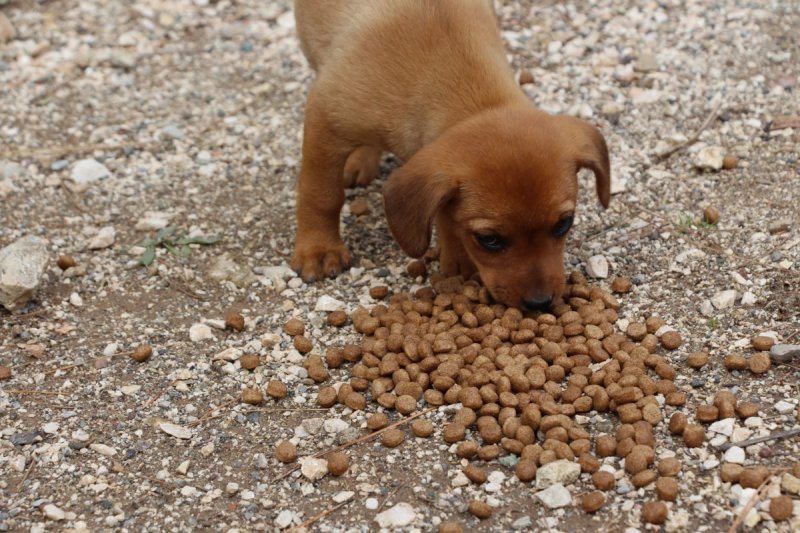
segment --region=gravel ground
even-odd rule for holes
[[[440,438],[448,408],[431,413],[437,431],[431,439],[410,439],[391,451],[371,442],[352,447],[349,473],[312,482],[275,461],[272,448],[279,439],[292,439],[303,456],[364,435],[366,415],[380,409],[371,401],[363,411],[317,409],[317,391],[282,325],[293,315],[303,320],[316,353],[360,339],[350,325],[337,329],[325,323],[326,298],[347,310],[374,305],[368,288],[385,284],[393,293],[421,286],[406,274],[407,260],[390,237],[382,213],[379,183],[347,193],[343,231],[356,265],[338,279],[306,286],[288,270],[304,98],[312,77],[295,40],[290,1],[20,1],[0,3],[0,248],[28,234],[45,238],[51,259],[35,299],[14,315],[0,308],[0,365],[12,368],[12,376],[0,384],[0,531],[278,530],[338,506],[310,528],[317,531],[377,530],[375,515],[404,502],[413,508],[406,531],[430,531],[443,520],[458,519],[467,530],[644,531],[642,503],[654,499],[652,487],[619,486],[603,509],[590,517],[574,505],[548,511],[501,463],[490,463],[493,484],[459,486],[460,461]],[[589,176],[582,177],[581,211],[569,244],[568,267],[583,271],[590,257],[602,255],[610,265],[611,276],[593,281],[604,288],[617,274],[633,280],[616,326],[657,314],[684,337],[683,347],[666,355],[680,373],[675,384],[688,395],[687,414],[723,388],[759,405],[759,416],[737,424],[734,436],[753,437],[798,427],[800,359],[774,365],[766,374],[726,370],[721,361],[730,353],[753,354],[749,339],[764,332],[779,342],[797,344],[800,327],[800,171],[798,137],[798,97],[800,7],[789,1],[599,0],[589,3],[503,1],[498,13],[513,67],[531,72],[534,83],[523,86],[535,104],[548,111],[578,115],[600,125],[610,145],[616,192],[610,210],[600,212]],[[666,531],[727,530],[752,492],[719,480],[722,454],[709,444],[689,450],[662,426],[656,427],[657,454],[683,460],[679,498],[671,506]],[[157,245],[153,264],[141,267],[142,241],[167,224],[189,237],[218,236],[211,244],[191,244],[186,258]],[[788,467],[800,456],[800,440],[796,436],[746,447],[745,466]],[[237,402],[244,387],[264,385],[273,378],[288,384],[288,397],[256,407]],[[753,530],[798,531],[800,502],[794,493],[794,517],[777,524],[766,511],[775,486],[748,520]],[[472,499],[485,499],[494,509],[492,518],[480,522],[464,510]],[[698,372],[685,365],[686,355],[702,348],[710,353],[710,363]],[[244,331],[224,330],[223,318],[232,309],[246,318]],[[591,415],[585,423],[602,431],[615,425],[612,415]],[[136,363],[128,355],[144,342],[155,350],[148,362]],[[261,356],[255,372],[242,369],[238,357],[245,352]],[[591,489],[587,474],[567,487],[574,497]],[[670,148],[690,139],[709,117],[696,143],[663,158]],[[717,171],[722,155],[738,157],[736,168]],[[701,222],[706,207],[717,208],[718,225]],[[64,271],[55,264],[59,255],[71,255],[77,263]],[[330,385],[350,379],[345,368],[331,371]],[[389,157],[384,176],[396,165]]]

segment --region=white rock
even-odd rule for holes
[[[731,446],[724,454],[724,458],[725,462],[739,464],[744,464],[746,457],[745,450],[738,446]]]
[[[176,469],[177,473],[184,476],[188,473],[188,469],[190,464],[190,460],[186,460],[181,463],[180,463]]]
[[[289,510],[284,510],[279,513],[275,520],[275,525],[280,529],[284,529],[290,526],[294,522],[296,517],[295,513]]]
[[[710,300],[705,300],[701,303],[700,310],[701,314],[706,317],[712,317],[715,313],[714,307]]]
[[[212,356],[212,360],[222,360],[231,362],[239,359],[243,355],[243,351],[239,348],[231,347],[217,353]],[[191,337],[191,328],[190,330],[190,339]],[[198,342],[193,339],[192,338],[193,342]]]
[[[216,340],[210,327],[204,324],[198,323],[191,326],[189,330],[189,334],[191,342],[199,342],[207,340]]]
[[[609,271],[609,267],[608,262],[603,255],[594,255],[588,259],[586,266],[586,272],[591,277],[599,279],[604,279],[608,277]]]
[[[789,414],[793,412],[795,408],[795,405],[786,401],[780,400],[782,401],[777,402],[774,406],[777,412],[781,414]]]
[[[71,171],[71,179],[78,184],[86,184],[111,177],[111,172],[105,166],[94,159],[85,159],[76,162]]]
[[[572,498],[570,492],[562,484],[558,483],[538,492],[534,495],[546,506],[551,509],[561,508],[571,504],[572,502]]]
[[[470,481],[462,471],[459,471],[456,475],[451,482],[451,485],[455,488],[459,487],[463,487],[469,485]]]
[[[724,148],[717,146],[706,146],[698,151],[694,156],[694,165],[701,170],[719,170],[722,168],[723,160],[725,153]]]
[[[365,501],[365,507],[369,510],[376,510],[378,507],[378,500],[375,498],[370,497],[372,498],[367,498]]]
[[[14,311],[23,307],[31,298],[40,284],[49,259],[47,248],[48,242],[32,235],[21,238],[0,250],[0,304],[10,311]]]
[[[375,520],[381,528],[392,528],[403,527],[411,524],[416,519],[416,512],[412,506],[406,503],[399,503],[391,508],[376,515]]]
[[[661,95],[660,91],[648,89],[642,89],[634,86],[629,92],[630,100],[636,105],[646,105],[656,103],[661,99]]]
[[[732,435],[735,423],[735,418],[726,418],[713,423],[708,427],[709,431],[729,437]]]
[[[194,433],[192,429],[181,426],[168,422],[163,422],[159,424],[159,428],[166,433],[174,437],[181,439],[190,439]]]
[[[75,307],[79,308],[83,306],[83,301],[81,297],[77,292],[72,292],[69,298],[69,303]]]
[[[46,504],[42,509],[44,514],[47,518],[51,520],[58,521],[64,520],[66,516],[65,512],[58,507],[53,504]]]
[[[316,435],[320,430],[322,428],[325,421],[321,418],[310,418],[304,420],[301,424],[302,428],[310,435]]]
[[[117,454],[116,449],[107,445],[99,443],[93,443],[89,445],[89,448],[98,453],[102,455],[107,457],[111,457]]]
[[[226,494],[230,495],[234,495],[238,493],[240,489],[239,484],[234,482],[228,482],[225,489]]]
[[[49,422],[43,426],[43,432],[47,434],[56,434],[60,426],[57,422]]]
[[[0,12],[0,43],[4,43],[9,41],[13,39],[16,35],[16,31],[14,27],[11,23],[7,16],[2,12]],[[6,2],[0,2],[0,6],[1,5]]]
[[[721,310],[726,309],[732,307],[735,302],[736,296],[736,291],[731,289],[718,292],[714,296],[711,300],[711,302],[716,309]]]
[[[87,247],[92,250],[102,249],[107,248],[113,245],[115,241],[116,232],[114,226],[107,226],[100,229],[98,233],[88,242]]]
[[[71,437],[75,440],[83,442],[87,442],[90,438],[90,436],[87,432],[80,428],[71,433]]]
[[[135,226],[135,229],[144,231],[151,230],[157,230],[162,229],[167,226],[173,215],[168,213],[148,211],[144,216],[138,220]]]
[[[355,494],[353,491],[342,491],[335,494],[332,499],[336,503],[342,503],[351,499],[352,499]]]
[[[578,479],[581,471],[580,465],[574,462],[562,459],[547,464],[538,469],[536,476],[536,489],[544,489],[556,484],[568,485]]]
[[[505,474],[499,470],[495,470],[488,474],[488,478],[487,478],[489,482],[498,484],[502,484],[506,478]]]
[[[751,292],[747,291],[742,295],[741,300],[741,304],[744,305],[754,305],[757,301],[757,299],[755,295]]]
[[[328,419],[324,421],[323,426],[324,430],[328,433],[332,434],[336,434],[346,430],[350,426],[347,422],[341,419],[336,418],[332,419]]]
[[[758,416],[748,417],[750,418],[745,419],[744,423],[746,427],[753,428],[758,428],[764,425],[762,418]]]
[[[323,294],[317,301],[315,307],[315,311],[324,312],[330,312],[345,309],[345,303]]]
[[[194,497],[199,496],[200,492],[196,487],[187,485],[187,486],[182,487],[180,491],[181,495],[185,496],[186,497]]]
[[[790,473],[787,472],[782,475],[781,480],[781,487],[783,491],[794,494],[800,495],[800,478],[796,477]]]
[[[118,348],[118,344],[114,343],[109,343],[104,349],[102,353],[106,357],[112,357],[117,352]]]
[[[301,474],[311,481],[315,481],[325,476],[328,473],[327,460],[319,458],[309,457],[304,457],[300,459],[301,467]]]

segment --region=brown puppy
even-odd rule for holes
[[[338,231],[345,186],[368,183],[376,174],[381,152],[390,151],[406,162],[390,176],[384,188],[384,205],[390,229],[403,249],[411,256],[421,257],[429,247],[434,220],[437,226],[443,273],[468,277],[477,271],[496,301],[528,309],[544,308],[564,290],[564,243],[576,209],[578,169],[588,168],[594,171],[600,203],[607,207],[610,196],[610,167],[605,141],[597,129],[575,118],[551,116],[534,108],[517,85],[507,61],[489,0],[295,0],[295,12],[302,49],[317,76],[307,101],[302,163],[298,183],[297,216],[298,227],[292,265],[306,280],[335,275],[349,264],[349,255]]]

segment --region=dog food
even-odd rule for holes
[[[329,454],[325,457],[328,463],[328,471],[335,476],[341,476],[345,474],[349,468],[350,460],[349,456],[343,452],[334,452]]]
[[[148,360],[152,355],[153,351],[151,346],[147,344],[144,344],[137,347],[133,352],[131,356],[132,359],[137,362],[144,362]]]
[[[658,525],[662,524],[666,521],[668,509],[666,505],[660,501],[648,502],[643,505],[642,510],[642,517],[645,522]]]
[[[263,401],[263,395],[259,389],[254,387],[248,387],[243,390],[241,396],[241,402],[252,405],[260,405]]]
[[[225,314],[224,319],[226,327],[227,327],[235,331],[240,332],[245,329],[245,320],[243,316],[239,313],[235,312],[230,312]]]
[[[245,354],[240,357],[239,361],[240,365],[244,369],[249,370],[253,370],[260,364],[259,356],[255,354]]]
[[[469,512],[475,516],[480,519],[488,519],[492,514],[492,508],[486,503],[482,501],[478,500],[473,500],[469,505]]]
[[[285,440],[280,440],[274,448],[274,454],[277,460],[283,463],[291,463],[297,460],[297,451],[296,446],[289,441]]]
[[[594,491],[584,495],[581,500],[581,505],[583,510],[587,513],[593,513],[600,509],[604,505],[606,500],[604,494],[599,491]]]
[[[303,322],[296,318],[292,318],[287,321],[284,325],[284,332],[293,337],[299,335],[303,335],[305,331],[305,327]]]

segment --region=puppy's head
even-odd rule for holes
[[[457,263],[473,265],[494,298],[505,304],[530,310],[545,308],[563,292],[565,280],[563,260],[566,236],[572,226],[578,192],[577,173],[580,168],[590,168],[595,175],[599,202],[607,208],[610,198],[610,164],[605,140],[596,128],[578,119],[552,116],[526,106],[487,111],[455,126],[415,154],[407,163],[392,174],[384,187],[384,204],[390,229],[405,252],[414,257],[422,256],[429,246],[434,217],[446,228],[447,238],[456,241],[440,243],[464,256]]]

